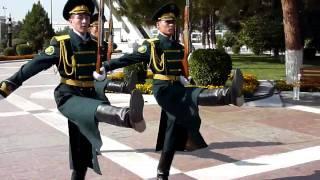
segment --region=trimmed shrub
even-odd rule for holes
[[[2,53],[6,56],[12,56],[16,55],[15,49],[12,47],[8,47],[4,49],[4,53]]]
[[[190,65],[190,74],[197,85],[203,86],[212,85],[224,85],[227,80],[232,68],[232,63],[231,58],[225,51],[217,49],[216,50],[212,49],[200,49],[196,50],[192,53],[189,61]]]
[[[32,48],[33,47],[26,44],[20,44],[18,45],[17,45],[16,49],[17,55],[26,55],[31,54],[33,53]]]
[[[138,77],[138,83],[142,83],[141,84],[145,83],[147,75],[147,68],[144,63],[136,63],[138,64],[129,65],[131,66],[124,67],[123,71],[124,73],[124,80],[127,81],[129,80],[127,79],[129,79],[132,72],[136,73]]]
[[[235,54],[239,54],[240,53],[241,45],[237,44],[234,44],[232,47],[232,52]]]
[[[26,40],[18,38],[14,38],[13,40],[12,38],[12,46],[16,51],[16,47],[21,44],[25,44],[28,42]]]
[[[12,44],[14,48],[15,47],[20,44],[25,44],[28,42],[26,40],[18,38],[16,38],[12,40]]]

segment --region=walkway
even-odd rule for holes
[[[249,102],[242,107],[229,106],[209,107],[199,107],[202,120],[201,132],[209,146],[204,149],[192,152],[179,152],[174,159],[170,180],[215,179],[252,179],[256,180],[267,179],[320,179],[320,155],[320,106],[320,93],[301,93],[301,101],[292,101],[291,92],[281,92],[266,99]],[[0,179],[30,179],[35,180],[50,179],[69,179],[70,173],[68,162],[68,147],[67,120],[57,112],[53,98],[53,91],[59,79],[52,68],[32,78],[7,99],[0,102]],[[159,153],[154,151],[159,122],[160,110],[152,96],[145,95],[146,102],[144,114],[147,122],[147,130],[141,134],[137,133],[130,129],[126,129],[104,124],[98,125],[103,136],[103,154],[99,158],[103,176],[95,174],[91,169],[88,173],[87,180],[99,180],[112,179],[127,180],[154,179]],[[3,79],[17,70],[23,62],[0,63],[0,79]],[[118,94],[107,94],[111,102],[117,106],[128,106],[128,95]]]

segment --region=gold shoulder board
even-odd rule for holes
[[[160,40],[157,38],[150,38],[152,39],[148,39],[146,40],[150,43],[153,42]]]
[[[60,36],[54,36],[54,38],[58,41],[60,41],[65,40],[70,38],[70,36],[68,35],[62,35]]]

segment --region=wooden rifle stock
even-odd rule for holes
[[[112,11],[112,0],[109,0],[109,8],[110,12],[109,19],[109,28],[108,43],[107,60],[109,61],[111,60],[111,56],[113,51],[113,26]]]
[[[189,9],[190,5],[189,0],[187,0],[186,3],[186,5],[184,11],[184,25],[183,36],[184,52],[184,56],[182,62],[182,73],[187,79],[189,76],[188,59],[189,54],[191,49],[190,46],[190,40],[189,23],[190,25]]]
[[[99,7],[98,24],[98,38],[97,36],[98,41],[97,54],[96,71],[98,73],[100,73],[100,69],[102,64],[102,62],[105,58],[105,54],[104,39],[104,17],[103,19],[104,13],[104,0],[100,0]]]

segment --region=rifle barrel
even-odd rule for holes
[[[98,38],[97,56],[96,68],[96,72],[100,73],[101,63],[102,65],[102,60],[104,56],[104,37],[104,17],[103,19],[104,13],[104,0],[100,0],[99,8],[98,21],[98,35],[97,40]]]
[[[190,22],[189,13],[190,15],[189,10],[190,9],[189,2],[190,4],[189,0],[186,0],[186,5],[184,11],[184,28],[183,33],[184,51],[184,56],[182,62],[182,72],[185,77],[188,78],[189,74],[188,61],[188,57],[191,49],[190,46],[190,31],[189,24],[190,26],[189,20]]]
[[[109,0],[109,13],[110,11],[109,20],[109,30],[108,41],[108,45],[107,58],[110,62],[111,58],[111,57],[113,50],[113,26],[112,11],[112,0]]]

